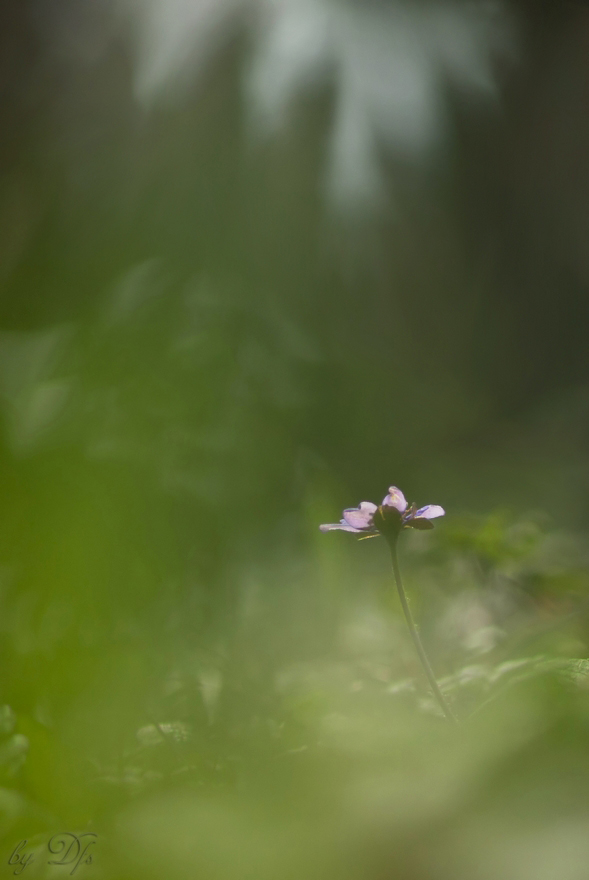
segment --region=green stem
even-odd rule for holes
[[[412,639],[435,697],[447,719],[455,723],[459,722],[445,699],[439,687],[421,640],[411,613],[402,581],[398,562],[396,546],[397,542],[397,536],[389,538],[393,572],[401,604],[409,630]]]

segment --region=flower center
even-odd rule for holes
[[[373,522],[375,527],[380,533],[386,537],[392,536],[396,536],[403,526],[403,517],[396,508],[382,505],[380,505],[374,515]]]

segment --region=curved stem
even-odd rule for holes
[[[398,562],[396,546],[397,540],[395,535],[389,539],[393,572],[401,604],[408,626],[410,634],[435,697],[447,719],[457,724],[458,720],[447,703],[439,687],[421,640],[411,613],[402,581]]]

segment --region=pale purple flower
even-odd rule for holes
[[[347,509],[343,511],[343,517],[340,523],[320,525],[320,530],[324,532],[335,530],[339,530],[357,533],[367,537],[380,534],[387,536],[394,536],[403,528],[430,529],[434,527],[431,520],[444,515],[444,509],[438,505],[427,505],[418,509],[415,504],[409,506],[403,493],[396,486],[390,486],[387,495],[379,506],[371,502],[364,501],[356,508]]]

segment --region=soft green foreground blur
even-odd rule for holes
[[[548,16],[526,6],[457,3],[248,2],[61,5],[10,0],[0,15],[0,40],[6,72],[0,106],[5,133],[0,170],[0,877],[215,880],[586,880],[589,861],[589,362],[586,345],[585,194],[589,170],[573,82],[584,63],[586,19],[572,8]],[[401,535],[400,558],[412,607],[440,683],[462,724],[449,725],[433,703],[399,609],[385,541],[317,530],[363,499],[380,502],[392,482],[414,500],[446,507],[434,531]],[[67,834],[94,841],[88,865],[74,846],[62,865],[49,864]],[[563,149],[568,125],[578,148]]]

